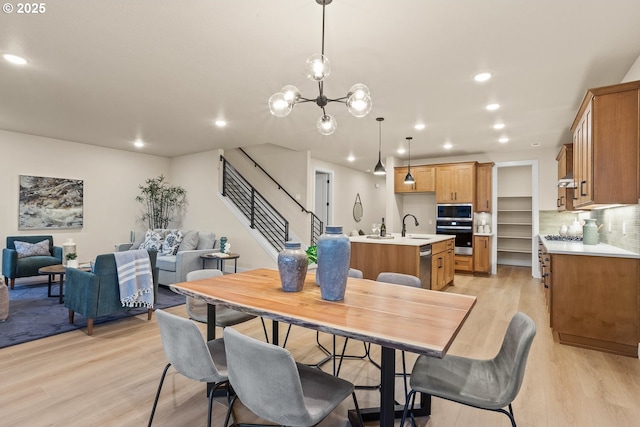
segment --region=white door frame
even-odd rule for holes
[[[334,171],[320,168],[314,168],[314,180],[313,193],[314,207],[313,209],[314,213],[318,212],[318,208],[316,205],[316,179],[319,174],[324,174],[328,175],[329,182],[327,186],[327,196],[326,203],[328,203],[326,223],[322,224],[325,228],[329,224],[333,224],[334,202],[334,193],[333,189],[334,177]]]

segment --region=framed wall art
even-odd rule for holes
[[[18,228],[22,230],[29,229],[66,229],[83,227],[83,180],[19,175],[19,223]]]

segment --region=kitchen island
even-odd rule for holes
[[[640,254],[635,253],[602,243],[595,245],[585,245],[581,242],[552,241],[539,236],[540,245],[539,252],[541,275],[550,316],[550,326],[560,343],[634,357],[638,357],[638,345],[640,338]]]
[[[453,285],[454,259],[454,235],[407,234],[407,236],[393,235],[383,238],[376,236],[350,236],[351,246],[351,253],[350,266],[362,271],[365,279],[375,280],[380,272],[393,272],[413,275],[421,279],[422,287],[428,289],[439,290],[449,285]]]

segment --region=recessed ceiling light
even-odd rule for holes
[[[475,76],[474,79],[475,81],[479,82],[483,82],[488,80],[492,77],[491,73],[485,72],[484,73],[480,73]]]
[[[27,60],[23,58],[16,55],[10,54],[3,54],[3,58],[7,61],[13,64],[18,65],[23,65],[27,64]]]
[[[509,141],[509,138],[507,137],[501,137],[498,141],[501,143],[505,143]]]
[[[494,111],[500,108],[500,105],[496,103],[492,103],[494,104],[488,104],[486,107],[486,109],[490,111]]]
[[[228,123],[224,120],[216,120],[215,123],[216,126],[219,127],[225,127],[227,124]]]
[[[539,147],[541,144],[539,142],[535,142],[531,144],[533,147]]]
[[[134,141],[134,146],[138,148],[141,148],[145,146],[144,142],[139,138]]]
[[[407,151],[402,147],[401,147],[397,149],[397,153],[399,154],[403,154]]]
[[[444,148],[448,150],[452,148],[452,144],[450,142],[446,142],[443,146]]]
[[[503,129],[505,126],[505,124],[503,123],[497,123],[493,125],[493,128],[497,130]]]
[[[355,157],[353,155],[349,155],[347,159],[350,163],[351,162],[355,161]]]
[[[418,123],[420,124],[417,124],[413,127],[417,130],[422,130],[426,128],[426,125],[422,123]]]

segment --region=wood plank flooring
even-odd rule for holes
[[[0,350],[0,426],[146,426],[161,371],[166,363],[155,319],[149,321],[142,315],[103,325],[96,325],[93,336],[89,337],[83,329]],[[500,267],[495,277],[456,276],[456,286],[446,291],[478,296],[478,302],[451,348],[451,353],[480,358],[491,358],[498,349],[509,320],[516,311],[523,311],[535,320],[538,332],[533,344],[522,389],[513,406],[519,427],[604,426],[640,426],[640,360],[567,346],[556,343],[548,326],[548,317],[541,287],[538,281],[531,278],[529,269],[514,267]],[[202,385],[169,371],[153,426],[206,426],[206,396]],[[505,415],[471,408],[434,398],[431,418],[418,419],[420,427],[510,426]],[[324,356],[315,345],[315,332],[294,326],[287,347],[298,361],[310,364]],[[369,363],[357,359],[344,362],[341,375],[357,384],[376,384],[379,378],[379,371]],[[320,426],[346,426],[344,412],[353,402],[347,401]],[[242,332],[263,339],[259,319],[235,327]],[[376,391],[357,390],[361,407],[375,406],[378,398]],[[222,397],[214,407],[214,426],[222,426],[226,407]],[[362,350],[362,343],[350,341],[348,352],[356,353]],[[186,317],[184,305],[167,310]],[[396,388],[398,397],[403,393],[402,380],[398,378]],[[253,418],[245,411],[238,411],[243,421]],[[323,344],[330,345],[330,335],[321,334]],[[379,349],[374,348],[375,357],[379,359]],[[332,368],[330,363],[323,366],[328,371]],[[416,356],[408,355],[411,364]]]

